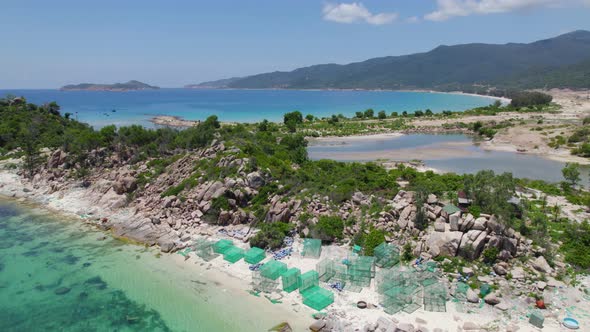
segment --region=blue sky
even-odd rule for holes
[[[321,63],[347,63],[379,56],[398,55],[427,51],[439,45],[475,42],[497,43],[534,41],[578,29],[590,30],[590,0],[392,0],[336,1],[288,0],[233,1],[145,0],[67,0],[2,0],[0,26],[0,88],[55,88],[68,83],[93,82],[108,83],[135,79],[164,87],[177,87],[190,83],[277,70],[290,70],[303,66]]]

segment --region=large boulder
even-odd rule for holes
[[[473,226],[472,225],[471,229],[476,230],[486,230],[487,224],[487,219],[483,217],[478,217],[480,218],[475,219]]]
[[[501,300],[497,293],[493,292],[485,296],[484,299],[485,303],[492,305],[496,305],[500,303],[501,301]]]
[[[535,259],[531,261],[531,264],[534,269],[540,272],[547,273],[551,273],[552,269],[549,265],[546,260],[543,256],[540,256]]]
[[[135,178],[130,176],[126,176],[121,178],[113,184],[113,188],[118,195],[120,195],[133,192],[137,189],[137,182]]]
[[[497,219],[493,214],[488,221],[487,224],[487,228],[489,233],[494,233],[501,236],[504,230],[504,227]]]
[[[52,168],[56,168],[65,163],[66,158],[67,156],[65,152],[59,149],[54,152],[51,155],[48,159],[47,164],[47,168],[51,169]]]
[[[463,220],[459,222],[459,226],[461,231],[466,232],[470,230],[474,224],[475,220],[474,216],[471,214],[467,214]]]
[[[455,213],[450,215],[449,218],[450,227],[451,231],[459,231],[459,221],[461,214],[461,212],[457,212]]]
[[[471,303],[479,303],[480,298],[476,292],[470,288],[469,288],[466,294],[467,301]]]
[[[446,256],[455,257],[460,244],[463,233],[461,232],[432,232],[427,240],[427,245],[429,249],[429,253],[434,257],[441,255]]]
[[[479,257],[485,245],[485,241],[487,236],[487,232],[483,231],[475,230],[470,230],[463,236],[460,244],[459,253],[462,256],[469,259],[475,259]]]
[[[493,267],[494,272],[498,275],[502,276],[507,274],[508,272],[508,264],[505,262],[498,262],[500,263],[496,263]]]
[[[263,177],[257,172],[252,172],[247,175],[247,179],[248,183],[249,186],[255,189],[257,189],[265,185],[265,181]]]

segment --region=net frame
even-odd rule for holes
[[[374,249],[375,265],[381,268],[390,268],[400,263],[400,251],[398,247],[390,243],[383,242]]]
[[[231,263],[235,263],[244,257],[244,253],[245,253],[244,249],[234,246],[232,246],[227,249],[223,255],[223,259]]]
[[[300,286],[301,279],[300,281],[301,272],[300,269],[296,268],[291,268],[282,274],[281,278],[283,290],[289,293],[294,291],[298,289]]]
[[[213,249],[215,253],[220,254],[224,254],[226,250],[233,246],[233,241],[228,239],[221,239],[219,240],[213,244]]]
[[[314,258],[320,258],[322,249],[322,243],[320,239],[306,238],[304,239],[303,240],[303,246],[302,255],[303,257]]]
[[[266,258],[266,253],[263,249],[256,247],[252,247],[247,251],[245,252],[244,257],[245,262],[246,262],[250,264],[256,264],[260,262]]]
[[[260,268],[260,272],[263,277],[273,280],[277,280],[281,275],[283,273],[287,271],[287,266],[285,263],[272,259],[266,263]]]

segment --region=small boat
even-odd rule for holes
[[[114,109],[110,112],[114,112],[113,113],[117,111]]]
[[[564,327],[571,329],[579,329],[579,325],[578,321],[572,318],[568,317],[566,318],[564,318],[562,324],[563,322]]]

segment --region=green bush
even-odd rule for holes
[[[376,229],[377,228],[371,228],[370,232],[364,236],[364,240],[362,245],[364,249],[364,254],[368,256],[373,256],[375,248],[379,245],[385,241],[385,231]]]
[[[332,242],[338,239],[343,239],[344,223],[339,217],[333,216],[320,216],[318,223],[313,227],[311,231],[314,238],[318,238],[325,242]]]
[[[411,243],[407,242],[403,247],[402,249],[402,253],[401,260],[404,262],[408,262],[412,261],[414,257],[413,254],[413,249]]]
[[[281,222],[275,222],[273,223],[264,223],[260,226],[260,230],[255,236],[250,239],[250,245],[254,247],[276,249],[282,247],[284,239],[295,226],[292,224]]]
[[[484,262],[488,264],[493,264],[497,259],[497,257],[499,253],[499,249],[496,247],[488,247],[487,249],[483,251],[482,255],[483,259]]]

